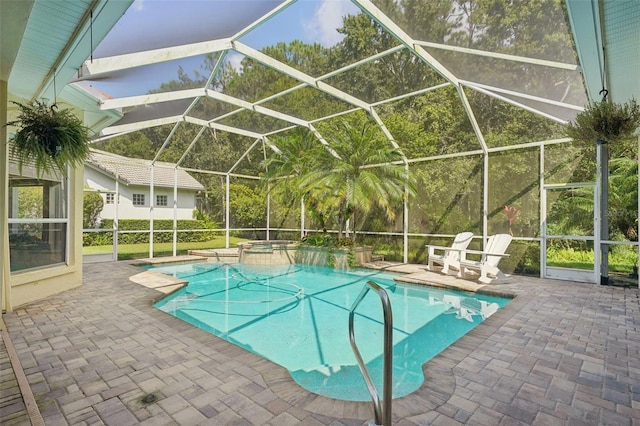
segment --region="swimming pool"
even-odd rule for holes
[[[348,331],[349,310],[368,280],[373,280],[388,292],[393,312],[393,397],[400,397],[415,391],[424,381],[422,365],[508,302],[506,299],[413,285],[404,285],[393,281],[400,274],[362,269],[345,271],[305,265],[281,265],[275,266],[217,263],[190,263],[147,267],[154,270],[190,281],[187,286],[156,303],[156,307],[187,322],[285,367],[297,383],[312,392],[333,398],[354,401],[369,401],[370,397],[350,346]],[[377,388],[382,391],[383,344],[383,317],[380,299],[371,291],[357,308],[354,325],[358,347]]]

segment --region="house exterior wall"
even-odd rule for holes
[[[59,293],[80,286],[82,282],[82,219],[83,175],[82,168],[72,170],[69,176],[69,187],[70,205],[68,221],[69,232],[68,245],[68,261],[67,265],[54,266],[11,274],[7,312],[15,307]]]
[[[8,196],[9,175],[8,171],[9,163],[9,148],[7,142],[7,131],[6,124],[8,120],[7,114],[8,92],[7,80],[0,79],[0,141],[2,141],[0,152],[0,312],[10,310],[10,276],[9,245],[8,222],[9,211]]]
[[[119,194],[118,219],[150,219],[150,188],[145,186],[125,185],[121,183],[118,187]],[[174,192],[173,188],[154,187],[154,202],[153,219],[174,219]],[[84,182],[85,186],[99,191],[116,191],[115,179],[86,166]],[[178,189],[177,208],[177,219],[193,219],[193,211],[196,206],[196,197],[197,191],[182,189]],[[114,219],[116,204],[107,204],[107,193],[102,193],[104,206],[99,219]],[[144,205],[133,205],[133,194],[144,194]],[[154,205],[158,195],[167,196],[167,206]]]
[[[9,194],[9,144],[3,143],[0,152],[1,175],[0,182],[0,258],[2,265],[0,276],[0,307],[2,311],[10,312],[16,307],[80,286],[82,282],[82,201],[83,194],[82,177],[82,169],[72,169],[69,175],[69,194],[70,200],[68,214],[67,264],[29,270],[10,272],[10,256],[8,226],[8,219],[10,215]],[[7,101],[9,97],[6,81],[0,81],[0,140],[7,141],[7,130],[4,126],[7,120]]]

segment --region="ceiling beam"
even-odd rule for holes
[[[196,118],[187,116],[183,119],[190,123],[202,126],[207,126],[212,128],[230,133],[236,134],[249,137],[256,139],[261,139],[263,135],[259,133],[249,131],[233,127],[224,125],[211,121]]]
[[[228,104],[233,105],[245,110],[252,111],[293,124],[308,127],[310,122],[252,103],[212,90],[200,88],[144,95],[113,99],[104,100],[99,107],[103,110],[110,110],[118,108],[123,108],[186,99],[202,97],[207,97]]]
[[[159,103],[199,97],[206,95],[206,90],[202,88],[198,89],[191,89],[142,95],[118,98],[108,99],[101,101],[100,106],[100,110],[108,110]]]
[[[231,42],[229,38],[216,40],[171,47],[156,49],[102,58],[95,58],[91,61],[85,61],[78,73],[78,79],[92,79],[111,72],[174,60],[228,50],[231,46]]]
[[[100,134],[104,136],[119,133],[129,132],[163,125],[168,124],[173,124],[184,119],[182,115],[177,115],[175,116],[165,117],[161,118],[120,125],[116,125],[108,127],[102,130]]]
[[[572,64],[555,61],[545,60],[508,54],[487,51],[437,43],[416,40],[415,44],[425,47],[429,47],[437,49],[463,53],[473,55],[522,63],[526,63],[536,65],[573,71],[581,71],[580,67],[576,64]]]
[[[516,96],[521,98],[526,99],[557,106],[573,110],[580,112],[584,111],[584,107],[559,101],[552,100],[547,98],[543,98],[538,96],[530,95],[520,92],[510,90],[466,80],[461,80],[461,83],[466,86],[474,88],[481,88],[508,95]]]
[[[475,90],[486,95],[502,101],[525,110],[544,117],[553,121],[557,122],[561,124],[568,124],[567,120],[562,119],[553,115],[549,114],[532,107],[516,101],[510,98],[505,97],[485,89],[478,87],[470,86],[466,86],[473,90]]]

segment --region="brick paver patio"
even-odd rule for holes
[[[125,425],[361,425],[372,418],[370,404],[336,401],[307,392],[294,383],[284,369],[153,308],[150,304],[162,293],[129,280],[141,270],[124,262],[84,265],[84,286],[17,309],[3,317],[46,425],[88,424]],[[640,302],[638,290],[516,277],[510,283],[493,286],[518,295],[511,303],[425,365],[426,383],[415,393],[393,401],[393,425],[640,425]],[[2,344],[0,351],[0,425],[28,424]]]

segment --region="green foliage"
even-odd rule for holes
[[[188,250],[224,248],[226,240],[224,236],[217,235],[209,240],[201,242],[181,242],[177,244],[177,255],[187,254]],[[118,244],[118,260],[147,258],[149,254],[149,247],[148,243],[130,244]],[[173,243],[154,243],[154,256],[170,256],[173,252]],[[83,254],[90,254],[111,253],[113,249],[111,243],[106,243],[100,246],[83,247]],[[244,239],[230,237],[230,246],[235,246],[240,242],[247,241]]]
[[[129,133],[113,138],[108,139],[101,143],[96,144],[96,146],[105,151],[133,158],[139,158],[148,159],[149,156],[159,148],[148,136],[148,132],[144,131]]]
[[[19,128],[11,140],[11,155],[17,158],[21,173],[23,164],[34,163],[39,177],[46,173],[66,175],[66,168],[67,164],[73,167],[82,166],[90,154],[89,143],[90,137],[89,130],[71,110],[58,108],[56,104],[49,106],[43,102],[36,100],[30,103],[13,102],[20,110],[17,120],[7,123],[7,126],[15,126]]]
[[[18,193],[17,201],[18,205],[18,218],[40,218],[43,214],[43,192],[44,188],[41,186],[20,186],[15,188]]]
[[[384,260],[397,261],[402,261],[403,255],[403,247],[399,244],[381,243],[373,246],[373,253],[384,256]]]
[[[342,238],[347,222],[351,221],[353,229],[357,229],[357,221],[371,212],[375,207],[383,211],[389,221],[393,221],[399,207],[406,198],[405,189],[410,196],[416,193],[415,181],[401,163],[402,155],[400,151],[392,147],[389,142],[383,139],[369,123],[359,123],[357,118],[351,121],[342,120],[332,127],[324,128],[325,133],[331,134],[333,139],[329,149],[322,151],[321,161],[316,161],[314,166],[301,175],[298,183],[310,205],[325,217],[333,216],[338,224],[338,237]]]
[[[338,248],[351,248],[355,246],[354,240],[350,238],[344,238],[338,239],[336,235],[332,234],[324,233],[317,233],[315,234],[311,234],[306,236],[300,241],[300,245],[305,246],[317,247]]]
[[[98,226],[99,216],[103,208],[104,204],[103,198],[99,193],[91,192],[85,192],[83,196],[83,228],[94,228]]]
[[[113,246],[113,232],[109,231],[103,232],[89,232],[83,233],[83,247],[87,247],[91,246],[95,247],[100,246]]]
[[[177,220],[177,229],[183,232],[178,232],[178,242],[202,242],[211,240],[215,235],[214,228],[212,225],[198,220]],[[142,219],[123,219],[118,221],[120,232],[125,231],[147,231],[145,232],[120,233],[118,237],[119,244],[137,244],[149,242],[149,235],[150,221]],[[154,241],[158,243],[168,243],[173,241],[173,232],[155,232],[156,231],[173,231],[173,220],[167,219],[161,220],[154,220]],[[113,244],[113,236],[111,232],[92,232],[83,234],[83,246],[96,246]],[[101,223],[101,229],[113,229],[113,219],[104,219]]]
[[[230,208],[234,213],[234,217],[233,227],[242,228],[256,228],[265,223],[266,211],[266,192],[258,187],[254,188],[241,184],[230,184]]]
[[[11,233],[9,236],[9,242],[12,247],[23,247],[32,246],[39,247],[44,249],[48,249],[50,247],[48,243],[43,241],[42,239],[30,234],[27,232],[19,232],[15,233]]]
[[[621,157],[610,160],[608,219],[611,237],[618,235],[618,239],[622,239],[630,241],[637,241],[638,217],[637,211],[638,201],[638,161],[634,158],[624,157]]]
[[[207,228],[211,228],[214,229],[218,228],[218,225],[212,216],[208,213],[207,212],[198,210],[199,209],[194,209],[193,212],[193,219],[199,221],[203,222]]]
[[[301,200],[305,200],[305,208],[314,218],[321,229],[326,229],[329,218],[325,216],[324,212],[318,209],[318,203],[303,184],[302,180],[304,176],[316,167],[320,167],[327,156],[327,150],[308,129],[297,128],[273,139],[274,145],[278,147],[281,154],[274,153],[262,163],[266,171],[263,186],[269,189],[272,196],[299,205]]]
[[[333,268],[336,267],[338,259],[337,255],[346,255],[346,260],[348,268],[353,268],[357,266],[354,250],[355,246],[355,241],[350,238],[343,238],[339,239],[336,235],[325,233],[321,233],[317,234],[311,234],[304,237],[298,244],[299,247],[316,247],[324,250],[326,257],[326,265]],[[300,249],[297,253],[300,254]]]
[[[547,253],[547,263],[551,266],[584,269],[593,269],[594,259],[594,254],[593,250],[582,250],[571,247],[563,248],[549,247]],[[638,259],[637,251],[633,248],[628,246],[614,246],[612,250],[609,254],[609,270],[612,272],[631,272],[634,265],[637,265]]]
[[[209,88],[282,113],[312,121],[314,129],[298,128],[276,132],[290,124],[252,112],[229,114],[236,108],[203,96],[193,106],[189,114],[206,121],[224,116],[222,124],[270,134],[263,144],[254,144],[254,138],[208,129],[198,137],[200,126],[181,122],[160,158],[165,161],[176,161],[195,142],[181,165],[188,168],[264,176],[264,187],[234,183],[230,189],[231,225],[235,228],[262,228],[266,223],[266,193],[271,190],[270,226],[294,228],[300,225],[300,208],[304,200],[305,228],[345,231],[347,219],[354,230],[402,232],[405,173],[402,156],[411,159],[481,150],[458,89],[452,85],[380,105],[375,101],[437,86],[445,80],[407,49],[400,49],[326,78],[322,81],[374,105],[374,110],[401,149],[393,149],[387,137],[366,112],[343,114],[354,106],[307,86],[270,99],[265,98],[297,86],[300,82],[252,59],[243,58],[241,72],[228,63],[214,77]],[[594,136],[590,129],[585,137],[589,143],[546,145],[544,165],[539,164],[539,148],[492,152],[489,157],[489,182],[483,182],[485,164],[481,154],[410,163],[410,187],[420,188],[410,200],[409,233],[453,234],[466,229],[481,235],[483,212],[488,212],[488,233],[511,232],[518,237],[540,237],[540,169],[545,170],[545,183],[592,182],[595,176]],[[375,4],[414,39],[509,54],[572,63],[576,60],[571,33],[564,26],[566,7],[564,0],[516,1],[501,0],[475,1],[378,0]],[[340,31],[345,38],[333,48],[296,41],[264,47],[261,52],[315,78],[397,46],[398,40],[366,14],[345,16]],[[544,96],[554,89],[566,103],[583,102],[583,86],[568,74],[536,65],[436,50],[429,50],[459,78]],[[463,89],[486,142],[491,148],[556,138],[566,131],[560,124],[474,90]],[[609,147],[615,159],[611,161],[609,220],[612,237],[637,240],[637,153],[629,152],[631,144],[616,144]],[[548,190],[548,231],[555,234],[593,235],[593,191],[578,188],[555,196]],[[147,159],[163,146],[174,126],[160,126],[103,141],[105,150]],[[196,218],[209,223],[224,223],[225,176],[204,174],[198,178],[207,188]],[[219,53],[207,55],[201,68],[190,75],[180,68],[175,80],[164,83],[156,92],[203,87],[219,57]],[[595,104],[568,129],[593,115],[639,117],[635,100],[619,112],[614,104]],[[514,268],[531,273],[539,268],[539,250],[529,244]],[[403,259],[402,241],[391,238],[375,245],[375,250],[391,260]],[[413,262],[424,257],[424,242],[408,249]],[[333,247],[335,243],[321,235],[306,237],[319,245]],[[483,184],[489,185],[488,206],[483,202]],[[614,126],[604,121],[605,134],[609,137]],[[321,122],[317,118],[340,113],[335,117]],[[614,119],[624,127],[633,122]],[[506,205],[512,213],[503,213]]]
[[[631,137],[640,125],[640,107],[634,99],[622,104],[606,101],[594,102],[584,111],[578,114],[575,121],[569,124],[566,129],[567,135],[575,140],[586,143],[594,143],[598,141],[613,143]]]

